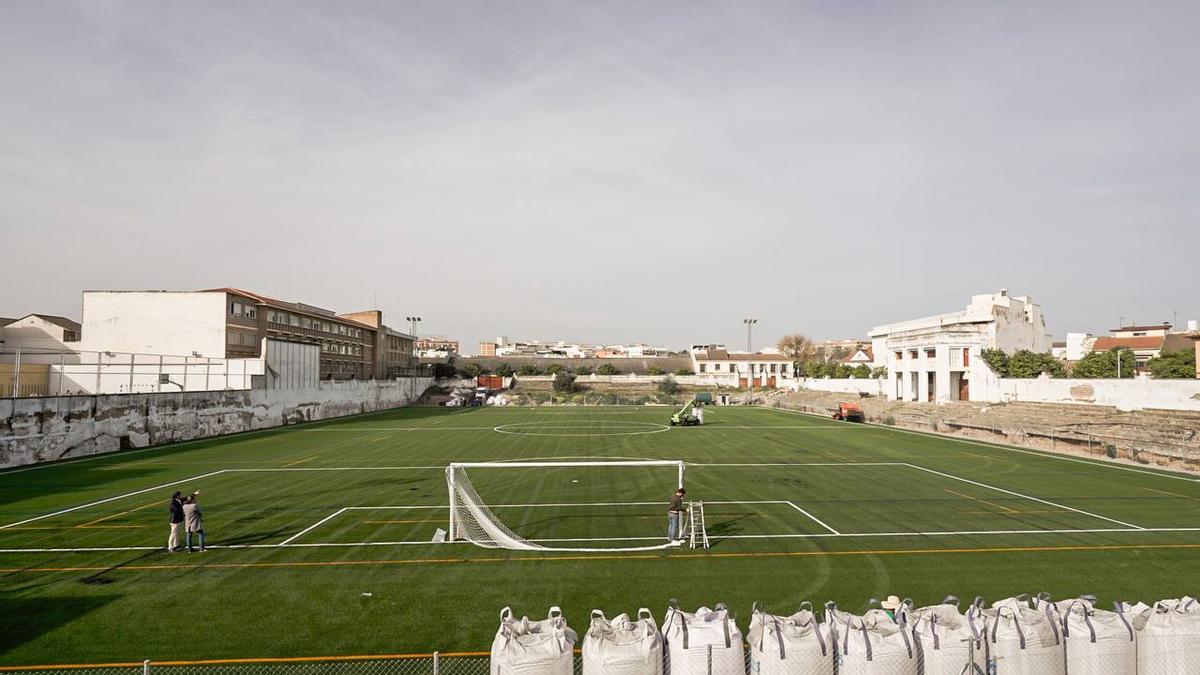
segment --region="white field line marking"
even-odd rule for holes
[[[783,539],[894,538],[951,536],[989,536],[1055,534],[1080,534],[1101,533],[1124,534],[1181,533],[1200,532],[1200,527],[1187,528],[1148,528],[1137,530],[1126,528],[1059,529],[1047,530],[990,530],[844,533],[837,534],[823,533],[724,535],[714,538],[727,539]],[[355,547],[421,545],[444,546],[448,542],[414,541],[378,541],[374,542],[318,542],[312,543],[209,545],[205,548],[218,549],[338,548]],[[143,551],[162,551],[162,546],[127,546],[123,547],[0,548],[0,554],[23,553],[112,552]],[[627,541],[662,540],[661,536],[651,537],[618,537],[599,539],[541,539],[532,541]],[[450,543],[462,545],[470,542],[456,541]]]
[[[489,504],[487,508],[569,507],[590,506],[655,506],[668,505],[669,501],[653,501],[627,502],[552,503],[498,504]],[[449,504],[433,505],[369,506],[356,506],[346,507],[342,510],[354,511],[359,510],[404,510],[427,509],[449,509]],[[789,501],[783,500],[711,501],[705,500],[705,505],[738,505],[761,504],[786,504],[794,506]]]
[[[685,466],[704,467],[783,467],[792,466],[796,467],[815,466],[906,466],[905,462],[812,462],[808,463],[794,462],[754,463],[701,463],[685,462]]]
[[[1053,452],[1029,450],[999,443],[994,443],[963,438],[950,435],[919,431],[863,422],[860,426],[945,440],[984,447],[1032,455],[1037,457],[1081,463],[1089,466],[1127,471],[1163,478],[1167,478],[1196,483],[1200,482],[1200,478],[1163,471],[1151,471],[1123,465],[1118,463],[1074,457]],[[814,417],[822,417],[811,413],[780,408],[762,408],[768,410]]]
[[[170,482],[81,505],[76,506],[50,513],[41,515],[17,522],[0,526],[0,530],[6,529],[76,511],[161,489],[170,487],[191,481],[195,481],[220,474],[225,473],[226,469],[219,470]]]
[[[1065,505],[987,484],[912,464],[906,464],[911,468],[981,487],[1073,512],[1114,523],[1138,530],[1145,530],[1143,527]]]
[[[367,466],[345,467],[256,467],[232,468],[223,470],[230,472],[290,472],[313,471],[378,471],[401,470],[438,470],[443,471],[447,468],[443,465],[437,466],[431,465],[427,466]]]
[[[789,500],[786,503],[832,533],[836,535],[842,534],[804,509]]]
[[[330,520],[346,511],[348,508],[342,508],[305,529],[285,540],[275,546],[281,546],[286,545],[303,535]]]

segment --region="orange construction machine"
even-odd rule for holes
[[[839,403],[838,409],[832,415],[833,419],[855,422],[861,422],[865,421],[865,416],[863,411],[857,403],[847,402]]]

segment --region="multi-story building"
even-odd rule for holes
[[[419,336],[415,338],[415,349],[417,353],[422,354],[445,356],[455,355],[459,353],[459,342],[444,336]]]
[[[496,356],[497,343],[493,342],[479,342],[478,356],[485,357],[492,357]]]
[[[694,347],[691,352],[694,373],[698,375],[737,375],[741,387],[753,386],[758,387],[782,387],[793,379],[793,368],[792,359],[779,353],[740,353],[730,352],[722,347],[714,345],[709,347],[701,346]]]
[[[1022,349],[1048,353],[1051,345],[1040,306],[1027,297],[1013,297],[1003,288],[999,293],[975,295],[965,310],[876,327],[870,331],[875,365],[887,367],[889,380],[887,391],[892,400],[930,401],[970,400],[970,382],[972,366],[984,349],[1000,349],[1009,353]]]
[[[339,315],[332,311],[303,303],[283,301],[236,288],[220,288],[197,291],[85,291],[83,297],[83,333],[90,348],[138,353],[236,358],[260,357],[264,338],[320,345],[320,376],[324,379],[368,379],[385,376],[388,356],[379,354],[379,340],[383,331],[382,314],[376,311]]]

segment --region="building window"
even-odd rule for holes
[[[903,354],[901,351],[897,351],[893,353],[896,360],[902,360],[903,358]]]
[[[932,349],[925,349],[925,356],[929,359],[936,359],[936,350]]]
[[[705,373],[706,371],[706,364],[704,363],[700,363],[699,366],[699,373]]]
[[[230,314],[234,316],[242,316],[242,307],[241,303],[233,302],[230,305]]]
[[[963,367],[970,366],[970,352],[968,348],[963,348],[962,353],[963,355],[962,362]]]

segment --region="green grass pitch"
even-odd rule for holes
[[[660,617],[671,597],[688,606],[726,602],[745,624],[755,600],[778,612],[791,612],[802,600],[831,601],[855,611],[870,597],[896,593],[927,605],[949,594],[990,599],[1047,590],[1060,598],[1094,592],[1103,602],[1194,595],[1200,560],[1200,485],[1194,477],[762,409],[711,408],[704,427],[667,428],[668,408],[559,408],[448,409],[417,408],[0,473],[0,665],[465,651],[487,649],[502,606],[535,616],[557,603],[577,630],[585,627],[592,607],[614,614],[646,606]],[[712,548],[626,553],[513,552],[429,541],[447,518],[444,466],[449,462],[628,458],[686,461],[688,497],[705,501]],[[523,537],[552,546],[605,548],[654,545],[665,539],[665,504],[675,484],[673,468],[471,469],[472,483],[504,522]],[[173,490],[201,490],[211,552],[166,554],[166,501]]]

